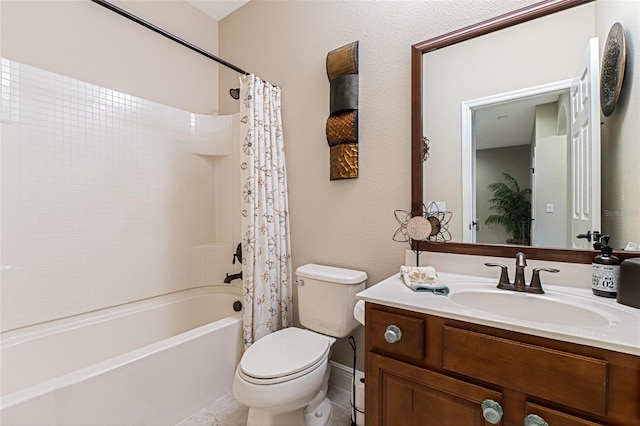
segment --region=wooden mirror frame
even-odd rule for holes
[[[423,106],[422,88],[423,62],[423,54],[531,20],[571,8],[595,0],[547,0],[478,23],[413,45],[411,53],[411,118],[412,122],[411,137],[412,215],[422,215],[423,203]],[[448,242],[444,243],[414,242],[413,250],[502,257],[514,257],[517,252],[522,251],[530,259],[577,263],[591,263],[595,254],[595,250],[579,249],[556,249],[526,246],[494,245],[471,243]],[[615,251],[615,255],[622,259],[633,257],[640,257],[640,253]]]

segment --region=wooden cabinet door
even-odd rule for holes
[[[375,354],[369,353],[367,358],[366,415],[365,423],[369,425],[402,426],[441,426],[445,425],[490,426],[483,417],[481,405],[486,398],[502,403],[501,393],[474,385],[398,361]]]
[[[539,416],[547,422],[551,426],[561,425],[562,426],[604,426],[600,423],[596,423],[585,419],[583,419],[564,413],[545,407],[530,402],[526,402],[526,414],[534,414]]]

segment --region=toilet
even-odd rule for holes
[[[249,407],[247,426],[279,426],[290,425],[323,426],[327,424],[331,413],[331,404],[327,396],[330,367],[329,361],[333,343],[339,338],[348,336],[359,324],[354,317],[353,310],[356,303],[355,294],[364,289],[367,276],[365,272],[314,264],[305,264],[296,270],[298,290],[297,295],[299,319],[304,329],[292,327],[277,331],[261,338],[245,351],[236,370],[232,391],[236,400]]]

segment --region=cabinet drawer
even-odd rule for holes
[[[606,415],[607,403],[607,376],[608,362],[601,360],[514,341],[452,327],[445,326],[443,330],[443,367],[447,370],[462,374],[561,404],[600,415]]]
[[[399,359],[422,362],[424,355],[424,335],[425,323],[424,319],[384,312],[372,309],[369,316],[366,319],[370,345],[370,350],[385,355],[391,356]],[[385,340],[385,333],[389,326],[397,326],[401,333],[401,338],[394,343],[390,343]]]
[[[528,402],[526,404],[526,414],[535,414],[539,416],[550,425],[575,426],[604,426],[600,423],[596,423],[570,415],[532,403]]]

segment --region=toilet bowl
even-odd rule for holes
[[[306,329],[290,327],[269,334],[256,341],[244,353],[236,370],[232,390],[235,400],[249,407],[247,426],[326,426],[331,414],[331,404],[326,395],[330,373],[329,360],[333,343],[339,338],[346,337],[359,324],[354,318],[355,294],[364,288],[367,276],[365,272],[327,266],[308,264],[297,268],[299,321]]]
[[[331,348],[336,339],[307,330],[295,328],[287,328],[265,336],[249,348],[243,356],[236,370],[233,385],[233,394],[238,401],[250,408],[249,412],[248,425],[323,425],[330,416],[331,407],[326,395],[330,370],[329,359]],[[304,416],[312,416],[307,421]]]

